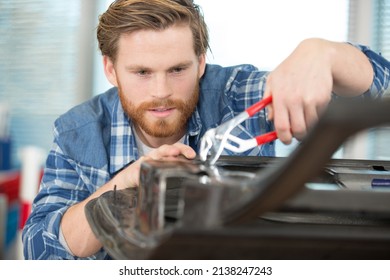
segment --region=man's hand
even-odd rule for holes
[[[366,91],[372,83],[373,73],[372,67],[366,56],[355,47],[345,43],[339,43],[318,39],[309,39],[304,41],[273,71],[268,76],[264,97],[273,95],[273,103],[267,107],[269,119],[273,120],[278,137],[285,144],[291,143],[292,137],[302,141],[308,131],[317,121],[326,108],[331,99],[332,92],[342,96],[356,96]]]
[[[196,152],[189,146],[185,145],[181,143],[176,143],[172,145],[163,145],[137,160],[122,171],[116,176],[121,176],[120,181],[121,183],[117,184],[118,189],[121,189],[129,187],[137,187],[139,184],[139,176],[141,163],[147,160],[165,160],[169,161],[173,160],[177,160],[177,158],[183,156],[188,159],[192,159],[196,157]]]

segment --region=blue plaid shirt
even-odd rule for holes
[[[61,218],[69,207],[85,199],[112,178],[116,172],[132,161],[137,160],[139,155],[131,122],[124,112],[115,87],[105,93],[97,96],[89,101],[77,106],[58,118],[55,123],[53,146],[48,156],[39,192],[33,203],[32,212],[23,230],[24,255],[26,259],[78,259],[65,249],[59,239]],[[215,65],[207,65],[205,74],[200,82],[200,98],[196,109],[189,121],[185,142],[198,151],[201,137],[210,128],[215,127],[235,116],[262,98],[267,74],[250,65],[243,65],[225,68]],[[371,88],[365,95],[375,99],[389,93],[389,62],[367,48],[359,46],[370,59],[374,69],[375,77]],[[235,128],[232,133],[241,138],[247,139],[273,130],[273,124],[267,120],[263,111]],[[274,143],[269,143],[245,152],[249,156],[275,156]],[[101,259],[110,258],[104,249],[87,259]]]

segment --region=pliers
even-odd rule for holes
[[[237,116],[215,128],[209,129],[204,135],[201,140],[199,156],[200,156],[201,161],[206,162],[210,165],[214,165],[222,153],[224,149],[226,149],[236,153],[241,153],[262,144],[273,141],[277,139],[277,135],[275,131],[270,132],[262,135],[257,136],[251,139],[241,139],[230,134],[234,127],[235,127],[261,110],[265,108],[268,104],[272,102],[272,96],[265,98],[251,106]]]

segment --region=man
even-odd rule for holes
[[[263,112],[252,118],[232,132],[239,137],[249,137],[275,129],[281,142],[288,143],[294,138],[302,139],[324,110],[334,94],[342,96],[358,96],[363,94],[375,98],[389,92],[388,85],[389,63],[368,48],[318,39],[304,40],[289,57],[270,73],[260,72],[254,66],[246,65],[225,68],[215,65],[206,65],[205,57],[208,47],[208,35],[206,26],[197,6],[190,0],[119,0],[114,2],[100,18],[97,35],[103,58],[105,74],[114,87],[103,94],[71,110],[56,120],[54,145],[48,157],[40,191],[33,204],[33,210],[23,231],[24,253],[27,259],[75,259],[80,258],[101,259],[109,257],[93,234],[84,214],[84,208],[87,202],[116,187],[120,189],[138,186],[140,164],[147,159],[171,160],[181,155],[192,160],[198,151],[201,137],[209,128],[217,126],[264,97],[272,94],[273,102],[268,109],[268,120]],[[274,156],[274,144],[270,143],[247,152],[246,155]]]

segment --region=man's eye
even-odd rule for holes
[[[174,73],[180,73],[185,69],[182,67],[176,67],[178,68],[173,68],[172,71]]]
[[[150,74],[147,72],[149,71],[143,70],[139,70],[137,73],[138,75],[143,76]]]

